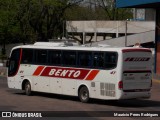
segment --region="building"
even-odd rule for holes
[[[155,9],[156,13],[156,25],[155,30],[156,28],[155,37],[155,68],[154,72],[155,72],[157,76],[160,76],[160,6],[159,8],[160,4],[160,0],[116,0],[116,6],[119,8],[151,8]]]
[[[133,14],[134,20],[147,21],[155,21],[156,12],[155,9],[151,8],[144,8],[146,9],[142,8],[134,8],[133,10]]]
[[[73,36],[77,38],[82,41],[83,41],[83,44],[90,43],[91,41],[93,42],[97,42],[107,40],[111,40],[109,39],[121,37],[126,35],[130,35],[144,33],[152,32],[153,36],[154,35],[153,31],[155,31],[155,22],[153,21],[116,21],[99,21],[93,20],[91,21],[67,21],[66,24],[67,33],[69,36]],[[148,41],[147,38],[144,37],[144,42],[154,41],[154,39]],[[125,46],[128,46],[132,44],[129,44]],[[141,41],[138,42],[142,43]],[[123,46],[122,43],[121,46]]]

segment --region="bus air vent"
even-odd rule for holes
[[[115,84],[109,83],[100,83],[100,93],[102,96],[106,96],[115,97]]]

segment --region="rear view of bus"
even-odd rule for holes
[[[121,94],[120,99],[140,98],[150,98],[151,94],[150,92],[152,84],[152,57],[151,50],[147,49],[139,48],[134,48],[132,49],[123,49],[122,52],[122,61],[123,59],[122,66],[122,77],[121,75],[122,80],[119,83],[119,89],[121,89]]]

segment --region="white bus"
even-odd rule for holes
[[[8,64],[8,84],[9,88],[20,89],[25,91],[26,95],[31,95],[32,91],[51,93],[58,94],[74,96],[78,96],[81,102],[88,102],[89,98],[109,100],[129,99],[136,98],[150,98],[151,93],[152,79],[152,71],[151,73],[152,65],[152,57],[151,50],[144,48],[125,47],[121,48],[100,46],[95,47],[75,46],[68,46],[64,44],[60,43],[52,43],[38,42],[32,45],[25,45],[14,47],[11,52]]]

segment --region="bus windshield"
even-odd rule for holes
[[[8,75],[10,76],[14,76],[18,70],[20,57],[20,49],[15,49],[14,51],[13,49],[10,59],[9,57],[9,62]]]

